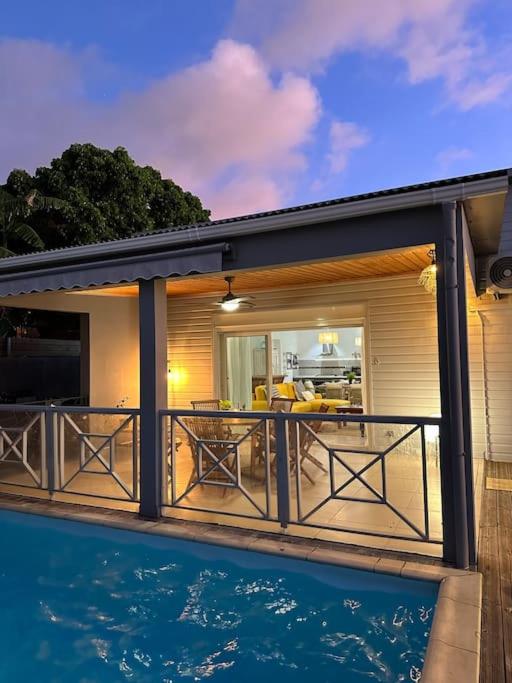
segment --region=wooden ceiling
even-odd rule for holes
[[[236,277],[233,289],[237,293],[247,293],[252,291],[277,288],[283,288],[311,284],[329,283],[419,272],[430,263],[429,245],[423,247],[351,259],[291,266],[255,271],[242,271],[235,273]],[[168,295],[179,296],[218,293],[224,292],[226,287],[224,280],[224,275],[209,276],[193,276],[167,280]],[[137,287],[132,285],[127,286],[103,288],[89,291],[89,293],[118,296],[137,295]]]

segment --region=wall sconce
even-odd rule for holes
[[[171,386],[176,387],[182,386],[186,383],[188,375],[187,371],[183,368],[171,367],[169,364],[167,375],[168,382]]]

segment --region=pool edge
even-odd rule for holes
[[[458,681],[469,683],[478,683],[480,672],[481,625],[482,608],[482,573],[474,572],[466,576],[448,576],[442,580],[436,605],[433,622],[428,642],[421,679],[422,683],[447,683]]]

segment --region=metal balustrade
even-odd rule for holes
[[[45,433],[45,414],[38,408],[27,406],[0,406],[0,483],[8,486],[44,490],[47,486],[47,453]]]
[[[186,512],[188,517],[225,522],[227,517],[254,520],[270,528],[291,527],[297,534],[303,529],[317,529],[319,533],[338,532],[331,538],[352,534],[442,544],[442,508],[450,510],[450,500],[441,503],[440,479],[443,463],[439,462],[438,446],[440,419],[416,417],[186,410],[165,410],[160,412],[162,440],[162,508],[174,514]],[[19,406],[0,406],[0,484],[29,490],[70,501],[76,496],[134,503],[140,502],[140,465],[139,410],[52,406]]]
[[[272,496],[271,483],[274,476],[271,459],[271,442],[275,438],[272,415],[256,415],[252,413],[237,414],[212,411],[185,411],[181,414],[163,415],[164,461],[164,484],[163,505],[199,512],[220,512],[225,515],[261,519],[277,518],[277,508]],[[233,493],[239,493],[235,504],[233,500]],[[256,486],[249,488],[249,484],[255,482]]]
[[[58,493],[68,493],[104,499],[137,502],[139,498],[139,452],[138,411],[126,409],[97,409],[74,406],[53,408],[51,412],[55,417],[54,433],[56,460],[54,491]]]
[[[124,409],[109,409],[72,406],[17,406],[0,406],[0,483],[12,487],[45,491],[50,495],[62,493],[118,501],[139,502],[139,445],[138,410]]]
[[[442,543],[440,479],[438,444],[440,419],[434,418],[354,415],[167,410],[162,412],[164,447],[164,507],[212,514],[212,521],[219,516],[247,517],[293,527],[296,532],[305,527],[338,532],[438,544]]]

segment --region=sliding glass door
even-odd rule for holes
[[[226,335],[224,344],[225,354],[224,362],[225,372],[224,384],[226,396],[234,408],[242,410],[252,410],[254,401],[258,399],[265,401],[267,396],[269,360],[268,356],[269,340],[269,334],[249,335]]]

